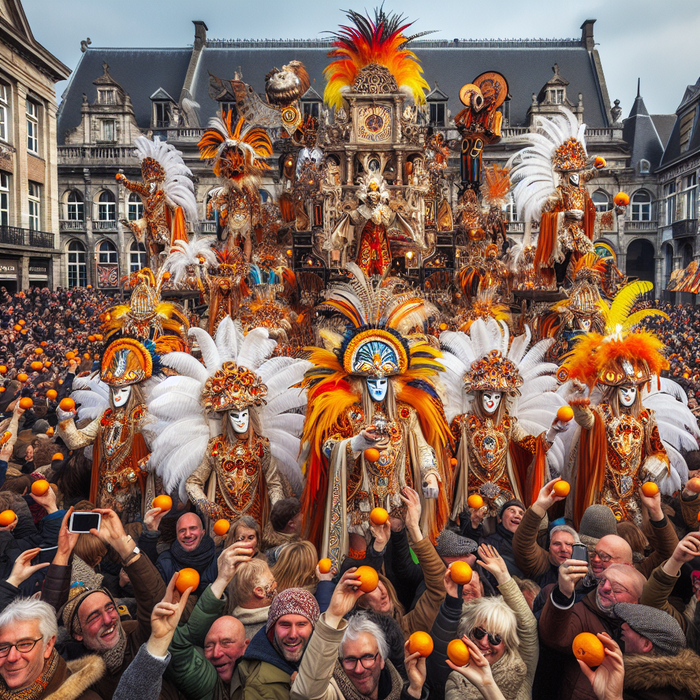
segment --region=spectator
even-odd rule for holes
[[[513,549],[513,537],[521,522],[525,513],[525,507],[519,500],[513,499],[503,504],[499,510],[496,531],[487,537],[482,538],[481,543],[488,544],[496,548],[508,566],[511,576],[523,577],[522,573],[516,564]]]
[[[316,568],[319,558],[315,546],[307,540],[292,542],[282,547],[276,562],[272,569],[272,573],[277,584],[277,590],[281,592],[288,588],[303,588],[314,594],[317,586]]]
[[[248,542],[253,544],[255,556],[260,555],[261,538],[260,527],[257,521],[250,516],[243,516],[233,523],[225,540],[225,546],[229,546],[234,542]]]
[[[277,584],[269,567],[263,559],[254,559],[237,570],[229,587],[229,596],[232,602],[234,596],[237,603],[230,611],[231,615],[237,619],[244,625],[246,638],[252,639],[263,626],[267,623],[270,612],[270,607],[277,592]],[[253,545],[249,541],[242,544]],[[232,544],[239,544],[237,540]]]
[[[263,547],[265,551],[287,544],[301,538],[302,518],[301,504],[298,498],[293,497],[278,500],[271,508],[269,519],[264,528],[263,535]]]

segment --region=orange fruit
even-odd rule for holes
[[[13,327],[15,331],[21,331],[22,327],[20,325],[16,324],[15,323],[14,327]]]
[[[696,493],[700,493],[700,478],[695,477],[688,480],[685,486],[690,491]]]
[[[624,192],[620,192],[615,195],[614,200],[615,205],[620,206],[627,206],[630,202],[630,198],[628,194]]]
[[[180,593],[184,593],[190,586],[194,590],[199,586],[200,576],[198,572],[191,568],[184,568],[179,571],[179,574],[175,584],[176,588]]]
[[[88,337],[88,341],[90,342],[94,342],[95,340],[95,336],[93,335],[89,335]]]
[[[478,494],[473,494],[469,496],[467,502],[469,507],[475,510],[479,509],[484,506],[484,501],[482,497]]]
[[[367,461],[372,462],[377,462],[380,456],[379,450],[375,448],[369,448],[364,451],[364,457]]]
[[[14,522],[17,517],[14,511],[10,510],[6,510],[1,512],[0,513],[0,526],[5,526],[9,525]]]
[[[167,495],[160,495],[153,499],[152,506],[154,508],[160,508],[163,512],[171,509],[173,505],[173,502],[171,497]]]
[[[68,333],[72,333],[73,331],[73,329],[72,328],[68,328],[67,331]]]
[[[75,352],[70,351],[66,353],[66,359],[70,360],[75,358],[76,354]]]
[[[4,445],[6,443],[11,439],[12,435],[13,434],[9,431],[5,431],[0,439],[0,445]]]
[[[216,535],[221,536],[226,535],[230,528],[230,522],[223,518],[216,521],[213,526],[213,530]]]
[[[594,166],[599,169],[606,167],[606,159],[601,156],[596,156],[594,163]]]
[[[4,387],[0,387],[0,393],[2,393],[6,391],[6,388]]]
[[[595,634],[588,632],[584,632],[577,635],[573,640],[572,649],[575,657],[581,660],[590,667],[595,667],[600,665],[605,657],[604,646]]]
[[[366,593],[374,591],[377,587],[379,579],[378,580],[378,575],[375,569],[369,566],[360,566],[356,572],[359,576],[360,586],[360,590]]]
[[[553,487],[553,491],[555,495],[562,497],[568,495],[570,491],[570,485],[567,481],[560,480],[555,483]]]
[[[447,647],[447,654],[450,661],[457,666],[462,667],[469,663],[470,655],[469,647],[460,639],[455,639],[450,641]]]
[[[648,497],[652,497],[659,493],[659,489],[658,485],[654,482],[647,482],[642,485],[641,489],[643,494]]]
[[[52,454],[52,462],[57,460],[62,461],[64,458],[63,454],[59,452]]]
[[[7,367],[4,365],[0,365],[0,374],[5,374],[7,371]]]
[[[101,334],[96,334],[95,336],[96,340],[101,341],[103,340],[103,335]]]
[[[371,512],[369,517],[371,522],[376,525],[382,525],[388,521],[389,515],[385,509],[380,507],[375,507]]]
[[[452,467],[457,466],[458,460],[454,457],[450,459],[450,463]]]
[[[51,361],[45,361],[43,364],[45,368],[50,368],[52,364]]]
[[[91,357],[90,354],[86,352],[86,353],[83,354],[84,359],[88,360],[92,358]]]
[[[559,408],[556,415],[557,420],[564,422],[569,422],[574,416],[573,410],[570,406],[566,405]]]
[[[33,371],[41,371],[43,368],[43,363],[39,361],[33,361],[30,366]]]
[[[53,427],[52,426],[48,426],[50,427],[46,429],[46,435],[50,437],[51,437],[54,435],[55,431]]]
[[[75,409],[75,403],[73,399],[67,397],[61,400],[59,404],[59,408],[64,411],[71,411]]]
[[[25,410],[31,409],[33,406],[33,400],[28,397],[24,397],[20,399],[19,403],[19,407]]]
[[[49,389],[48,391],[47,389],[46,395],[49,400],[55,400],[57,397],[57,391],[53,389]]]
[[[47,341],[41,341],[40,345],[42,346],[40,347],[46,347],[48,345]]]
[[[48,490],[50,486],[48,480],[40,479],[33,482],[31,486],[31,491],[33,495],[40,496],[44,495]]]
[[[28,379],[28,375],[25,373],[19,373],[17,376],[17,380],[21,382],[26,382]]]
[[[19,320],[18,323],[20,326],[24,326],[26,323],[27,322],[23,319],[21,320]]]
[[[44,350],[40,347],[38,347],[34,349],[34,353],[38,355],[39,355],[43,354]]]
[[[318,566],[320,573],[325,574],[330,572],[332,567],[332,563],[331,559],[327,558],[323,558],[318,562]]]
[[[429,634],[423,631],[417,631],[410,635],[408,642],[409,642],[409,653],[413,654],[417,652],[424,658],[428,656],[432,653],[434,646],[432,638]]]
[[[471,566],[466,562],[458,560],[451,564],[450,569],[450,575],[453,581],[458,584],[467,584],[471,581],[473,573]]]
[[[162,277],[163,277],[164,280],[169,280],[171,277],[171,273],[166,271],[167,272],[164,272]]]

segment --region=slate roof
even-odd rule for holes
[[[687,86],[684,96],[676,112],[675,122],[672,130],[660,165],[661,169],[672,165],[700,152],[700,128],[698,128],[698,116],[700,112],[700,77],[695,85]],[[693,109],[696,110],[688,149],[681,153],[680,146],[680,125],[682,117]]]
[[[630,166],[635,169],[642,158],[648,160],[652,168],[657,168],[663,154],[663,144],[653,121],[646,108],[642,97],[638,94],[634,102],[628,118],[624,120],[623,137],[630,147],[631,155]]]

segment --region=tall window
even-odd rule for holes
[[[564,90],[562,89],[557,89],[553,90],[554,103],[557,104],[563,104],[564,100]]]
[[[631,199],[631,221],[651,221],[651,196],[646,191],[640,190],[633,195]]]
[[[680,150],[682,153],[688,150],[696,117],[696,108],[687,113],[681,117],[679,126]]]
[[[9,226],[9,216],[10,210],[9,199],[10,195],[9,180],[9,176],[5,173],[0,173],[0,225],[5,226]]]
[[[432,102],[429,104],[430,112],[430,124],[436,126],[445,126],[445,102]]]
[[[671,182],[664,185],[665,209],[665,225],[671,225],[676,219],[676,182]]]
[[[27,99],[26,104],[27,130],[27,151],[34,154],[39,154],[39,106],[35,103]]]
[[[84,221],[84,204],[81,196],[78,192],[73,190],[68,194],[67,201],[67,219],[70,221]]]
[[[154,102],[155,118],[155,126],[158,128],[170,127],[170,113],[169,104],[166,102]]]
[[[116,204],[114,196],[111,191],[105,190],[99,195],[98,202],[98,221],[116,221]]]
[[[601,190],[598,190],[593,193],[591,197],[594,204],[597,212],[608,212],[611,208],[611,201],[609,195],[605,192]]]
[[[115,121],[111,119],[102,121],[102,139],[105,141],[115,141]]]
[[[512,194],[509,194],[507,204],[504,205],[502,211],[503,220],[508,222],[512,222],[517,221],[517,210]]]
[[[130,247],[130,273],[138,272],[141,269],[147,266],[147,253],[144,244],[134,241]]]
[[[98,257],[98,262],[101,264],[118,264],[118,254],[115,246],[111,241],[105,240],[97,245]]]
[[[143,202],[141,198],[138,194],[132,192],[129,194],[128,203],[128,220],[133,221],[143,218]]]
[[[38,184],[30,181],[28,184],[28,202],[29,224],[29,228],[36,231],[40,230],[40,216],[41,194],[41,186]]]
[[[0,140],[7,141],[9,140],[10,119],[10,115],[8,97],[8,86],[4,84],[0,84]]]
[[[74,287],[79,286],[83,287],[87,285],[87,275],[86,254],[85,247],[78,241],[74,240],[69,244],[68,251],[68,287]]]
[[[683,219],[695,219],[697,215],[697,176],[695,172],[683,178],[683,189],[681,193],[681,200],[682,210],[681,214]]]

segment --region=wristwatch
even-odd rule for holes
[[[137,545],[132,552],[124,559],[122,560],[122,564],[123,566],[127,566],[135,557],[141,553],[139,548]]]

